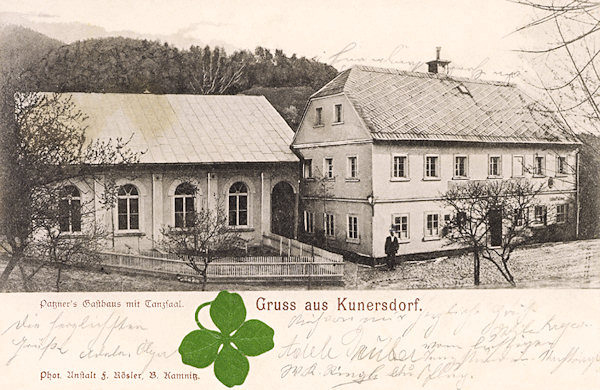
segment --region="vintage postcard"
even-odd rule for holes
[[[0,308],[0,385],[16,389],[302,388],[347,389],[596,389],[600,384],[600,78],[598,70],[600,3],[585,1],[390,1],[87,1],[0,1]]]

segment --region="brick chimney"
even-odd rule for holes
[[[448,74],[448,65],[451,61],[442,60],[440,56],[441,51],[441,47],[437,46],[436,49],[436,59],[431,61],[427,62],[428,68],[428,73],[441,74]]]

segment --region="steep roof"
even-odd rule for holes
[[[549,113],[513,85],[503,83],[450,77],[446,75],[414,72],[363,66],[356,66],[344,71],[314,94],[312,98],[344,93],[352,103],[370,131],[373,140],[430,140],[521,143],[578,143],[579,141],[565,129],[555,116]]]
[[[70,93],[73,101],[88,118],[86,135],[87,139],[132,138],[128,146],[134,151],[147,151],[141,157],[141,163],[217,163],[240,162],[295,162],[298,158],[288,149],[294,133],[283,119],[263,96],[185,95],[124,94],[104,93]]]

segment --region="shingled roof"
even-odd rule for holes
[[[83,113],[88,116],[86,135],[87,139],[132,138],[128,146],[134,151],[146,151],[141,157],[141,163],[211,163],[248,162],[295,162],[298,158],[288,149],[294,133],[283,119],[263,96],[174,95],[91,93],[70,93],[72,100]]]
[[[530,143],[579,143],[575,136],[571,135],[557,118],[545,110],[513,85],[504,83],[450,77],[442,74],[422,73],[363,66],[356,66],[344,71],[314,94],[312,98],[344,93],[352,103],[370,131],[373,140],[419,140]]]

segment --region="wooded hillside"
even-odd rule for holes
[[[80,41],[66,45],[26,28],[11,26],[3,29],[0,34],[1,67],[13,75],[23,77],[23,87],[32,90],[62,92],[91,92],[181,94],[236,94],[241,93],[265,95],[295,131],[308,96],[336,76],[337,72],[332,66],[294,54],[288,57],[280,50],[271,51],[258,46],[254,52],[243,50],[229,54],[220,48],[192,46],[184,51],[166,43],[144,40],[116,37]]]

